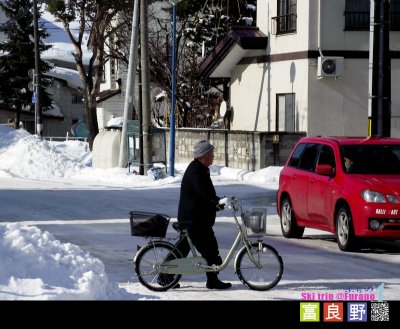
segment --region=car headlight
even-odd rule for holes
[[[361,191],[361,193],[362,198],[367,202],[380,203],[384,203],[386,202],[385,198],[383,194],[375,191],[369,190],[365,190]]]

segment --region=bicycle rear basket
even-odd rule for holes
[[[244,224],[246,228],[247,234],[250,236],[262,236],[266,235],[267,221],[266,223],[267,215],[267,209],[265,208],[254,208],[247,211],[242,215],[242,216]]]
[[[131,234],[132,236],[153,237],[165,237],[167,229],[169,224],[170,218],[168,215],[152,213],[148,212],[132,211],[129,214],[130,218]]]

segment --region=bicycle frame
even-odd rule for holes
[[[171,274],[199,274],[207,272],[217,272],[225,269],[230,262],[241,241],[243,242],[243,248],[247,249],[251,261],[259,268],[261,267],[259,263],[252,255],[250,251],[251,245],[244,227],[244,225],[240,225],[236,215],[238,209],[234,208],[234,212],[233,217],[234,217],[239,231],[231,247],[221,265],[208,265],[206,260],[202,257],[199,257],[187,231],[184,231],[178,242],[182,239],[187,239],[193,256],[192,257],[180,258],[163,262],[160,266],[160,273]],[[261,243],[261,237],[256,240]],[[239,253],[237,251],[236,258]],[[177,249],[174,248],[173,251]],[[235,270],[236,272],[236,265]]]

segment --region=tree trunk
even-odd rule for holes
[[[21,112],[20,110],[16,110],[15,119],[15,124],[14,122],[15,129],[19,129],[20,118],[21,116]]]
[[[93,150],[93,143],[95,138],[99,131],[98,127],[97,112],[97,108],[96,97],[92,94],[91,94],[86,98],[85,96],[85,100],[87,99],[87,101],[85,101],[84,111],[85,119],[88,126],[88,130],[89,134],[88,139],[90,150]]]

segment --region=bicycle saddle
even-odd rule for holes
[[[185,230],[187,230],[189,228],[189,224],[185,223],[175,222],[174,221],[172,225],[173,229],[174,229],[178,232]]]

